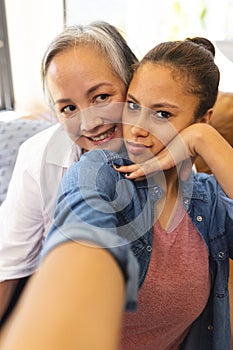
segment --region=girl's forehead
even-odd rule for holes
[[[153,64],[149,62],[138,67],[138,68],[135,72],[133,78],[130,83],[129,90],[133,89],[142,90],[146,88],[147,89],[151,89],[151,93],[155,87],[155,89],[162,88],[168,85],[172,85],[176,83],[176,82],[172,73],[172,69],[168,67],[162,66],[158,64]]]
[[[146,62],[139,66],[135,71],[129,87],[129,91],[135,89],[141,91],[146,89],[152,93],[154,90],[158,91],[158,88],[162,92],[171,94],[173,89],[182,91],[183,93],[187,94],[189,89],[190,84],[190,76],[187,74],[183,74],[171,64],[172,65],[157,63],[150,62]]]
[[[183,79],[174,73],[174,69],[167,66],[148,62],[139,67],[136,71],[128,89],[128,99],[132,98],[137,103],[147,108],[160,108],[170,107],[174,110],[188,110],[192,116],[199,102],[199,98],[193,93],[189,92],[187,79]]]

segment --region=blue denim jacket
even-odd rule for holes
[[[152,247],[152,228],[154,220],[154,207],[162,192],[161,188],[150,179],[138,182],[127,180],[124,175],[116,172],[113,168],[113,164],[129,164],[128,160],[114,152],[99,150],[86,153],[79,162],[75,164],[67,171],[62,180],[58,196],[54,221],[44,246],[44,254],[48,253],[55,246],[69,240],[76,240],[93,241],[109,250],[117,261],[125,277],[126,285],[126,310],[132,310],[136,308],[137,292],[145,278],[149,264]],[[197,229],[205,242],[209,255],[209,265],[212,283],[210,296],[207,304],[201,315],[193,324],[181,348],[183,350],[231,350],[231,338],[229,308],[228,279],[229,273],[229,257],[233,258],[233,201],[226,196],[212,175],[193,173],[187,182],[181,184],[183,203]]]

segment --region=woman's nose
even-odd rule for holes
[[[82,132],[88,132],[104,124],[104,120],[101,116],[99,112],[98,114],[97,112],[90,108],[90,109],[80,111],[81,126],[80,127]]]

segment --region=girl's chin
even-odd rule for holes
[[[135,154],[128,152],[129,157],[132,162],[135,163],[142,163],[154,157],[153,156],[151,153],[146,152],[142,154]]]

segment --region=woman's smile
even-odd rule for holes
[[[117,127],[116,125],[112,127],[101,133],[97,134],[93,136],[92,136],[82,135],[87,138],[91,141],[97,146],[103,143],[107,142],[111,140],[116,136]]]

